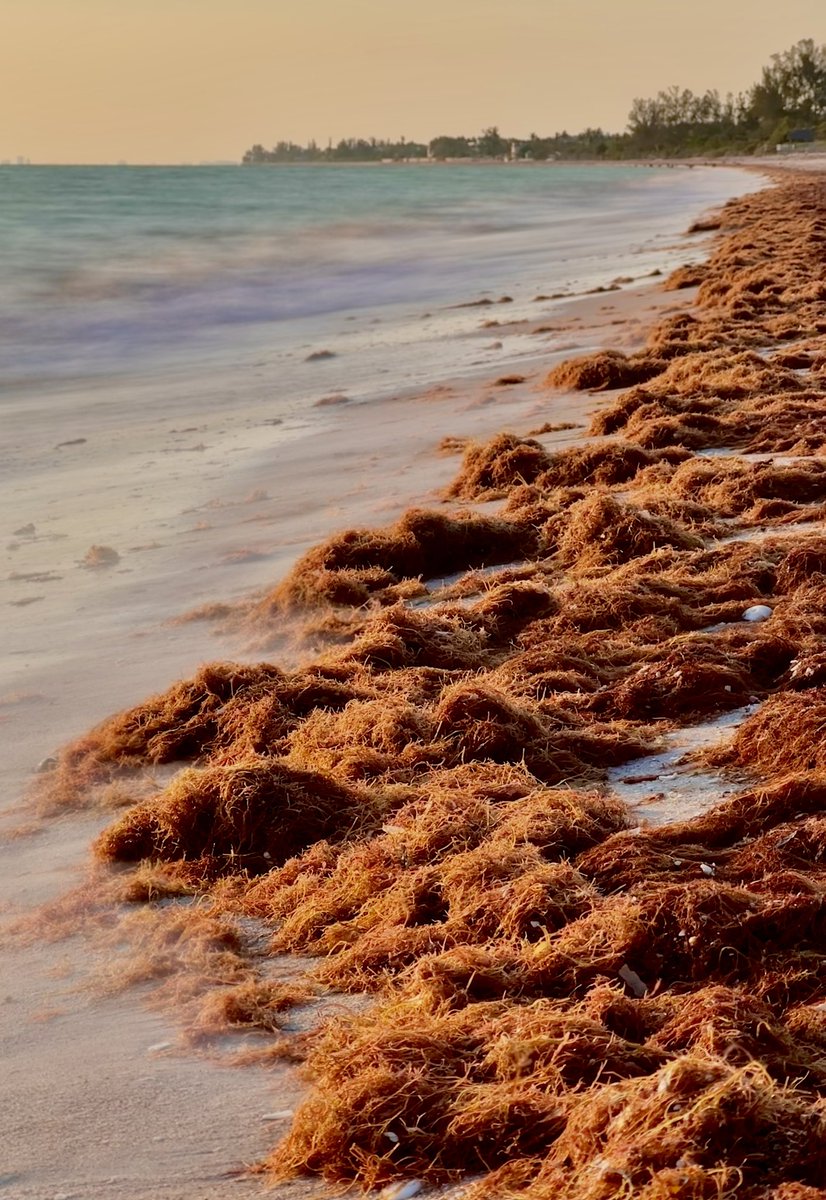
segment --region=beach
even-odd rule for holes
[[[466,428],[493,434],[502,423],[535,426],[547,409],[531,383],[498,389],[459,379],[424,395],[353,408],[335,431],[335,463],[330,462],[331,435],[296,441],[275,485],[267,461],[247,475],[235,495],[218,492],[182,522],[191,531],[174,546],[174,559],[157,566],[159,533],[151,508],[123,505],[120,538],[109,535],[135,565],[119,578],[117,565],[96,571],[72,564],[53,643],[45,642],[35,605],[9,609],[28,618],[38,656],[48,649],[45,664],[16,653],[25,643],[10,646],[9,663],[14,673],[3,698],[4,792],[11,799],[5,830],[36,824],[36,834],[4,840],[4,906],[14,914],[54,898],[78,883],[88,861],[88,847],[108,815],[73,813],[39,826],[19,803],[39,762],[107,714],[191,672],[198,662],[244,654],[243,638],[219,638],[210,623],[164,625],[194,606],[191,588],[210,569],[215,600],[237,600],[285,571],[297,555],[339,526],[392,522],[412,503],[446,486],[456,462],[435,452],[440,440]],[[245,1068],[235,1084],[229,1071],[147,1052],[151,1046],[176,1041],[175,1023],[157,1018],[134,997],[102,1005],[71,994],[72,979],[51,981],[48,974],[67,961],[67,948],[61,944],[16,952],[8,961],[15,974],[6,987],[4,1042],[10,1067],[3,1077],[6,1103],[17,1115],[5,1149],[34,1182],[16,1184],[20,1196],[40,1196],[44,1187],[84,1187],[83,1195],[142,1197],[224,1195],[223,1171],[261,1156],[269,1148],[273,1130],[260,1116],[291,1105],[295,1082]],[[651,294],[612,297],[612,313],[600,315],[597,297],[575,306],[596,339],[623,308],[643,323],[675,299]],[[53,1157],[39,1135],[44,1107],[62,1141],[101,1119],[113,1125],[109,1146],[82,1147],[75,1158]],[[53,553],[45,532],[20,542],[13,559],[15,571],[41,573]],[[65,587],[64,579],[10,582],[11,597]],[[78,533],[77,558],[100,537],[100,517],[93,514]],[[208,1088],[218,1089],[222,1103],[207,1126],[201,1097]],[[575,400],[558,405],[559,420],[581,423],[583,406]],[[65,1091],[51,1090],[55,1055],[66,1056]],[[49,430],[50,445],[77,431],[76,417],[69,415],[65,429]],[[186,1131],[169,1144],[169,1112]],[[259,1194],[260,1184],[233,1184],[233,1194]],[[578,435],[576,428],[552,437],[560,446]],[[19,1030],[44,1012],[24,1041]],[[121,1049],[115,1062],[106,1051],[107,1040]],[[135,1155],[134,1128],[147,1152]],[[160,1109],[152,1099],[163,1092],[169,1099]],[[232,562],[248,546],[251,561]],[[85,1067],[80,1077],[71,1069],[79,1057]],[[59,478],[52,483],[57,497],[66,484]],[[257,548],[267,553],[259,565],[252,558]],[[133,1085],[136,1070],[144,1076],[140,1090]]]
[[[616,378],[553,389],[547,374],[564,359],[609,346],[632,356],[642,350],[652,327],[675,322],[696,298],[696,286],[665,292],[649,260],[631,285],[610,276],[595,284],[615,290],[555,300],[551,316],[513,300],[493,310],[501,295],[482,296],[492,303],[471,311],[477,347],[515,339],[500,371],[492,360],[499,351],[488,350],[474,365],[462,346],[469,369],[358,396],[313,384],[317,401],[288,413],[267,401],[266,387],[243,388],[219,362],[211,386],[200,375],[196,388],[178,364],[159,389],[151,380],[99,380],[48,391],[22,381],[8,410],[11,518],[7,532],[6,608],[10,645],[0,709],[6,752],[4,759],[5,830],[2,904],[11,917],[61,895],[81,877],[91,840],[114,820],[111,809],[58,813],[41,824],[20,801],[38,764],[106,716],[194,674],[201,662],[228,659],[254,664],[263,654],[292,672],[369,636],[384,622],[384,641],[350,672],[356,690],[347,695],[347,669],[336,667],[345,699],[392,708],[399,699],[375,680],[411,668],[409,704],[424,711],[443,702],[441,686],[459,686],[481,671],[504,671],[509,646],[536,620],[547,619],[555,610],[546,597],[562,584],[556,575],[534,569],[548,556],[528,547],[526,530],[558,518],[563,534],[566,509],[588,502],[589,477],[572,478],[563,485],[586,493],[552,503],[540,493],[511,495],[532,485],[520,469],[484,467],[488,474],[461,484],[449,511],[465,508],[478,519],[499,520],[503,501],[517,515],[545,503],[548,511],[519,516],[520,546],[516,567],[494,578],[493,586],[513,589],[503,600],[505,616],[480,614],[487,642],[466,658],[434,657],[424,632],[416,658],[394,660],[386,622],[396,600],[425,622],[443,620],[438,636],[448,640],[463,611],[490,596],[489,584],[476,578],[434,609],[415,572],[399,579],[391,552],[384,581],[377,579],[378,561],[343,569],[374,571],[370,579],[348,577],[347,586],[369,588],[375,610],[346,612],[324,626],[325,609],[313,615],[310,635],[282,597],[270,604],[266,597],[311,548],[343,529],[393,526],[410,507],[443,508],[443,493],[457,477],[463,446],[445,440],[471,438],[482,445],[505,428],[522,438],[545,425],[568,427],[535,434],[531,441],[543,456],[537,479],[559,453],[581,447],[595,415],[608,404],[590,388],[616,384]],[[177,1054],[175,1016],[147,1012],[136,994],[106,1000],[73,994],[70,987],[85,975],[77,940],[44,945],[38,939],[9,953],[15,971],[6,987],[1,1038],[11,1053],[4,1100],[16,1112],[7,1148],[9,1195],[25,1197],[57,1193],[127,1197],[257,1194],[256,1180],[226,1183],[226,1172],[261,1158],[271,1149],[280,1123],[262,1119],[274,1111],[293,1111],[300,1098],[299,1086],[285,1067],[229,1069],[204,1058]],[[667,494],[674,469],[687,471],[684,458],[655,458],[671,445],[689,445],[697,453],[734,444],[746,453],[805,459],[819,453],[812,431],[808,447],[795,444],[807,436],[803,407],[792,418],[797,438],[755,450],[755,424],[707,411],[705,424],[674,431],[675,411],[656,398],[646,421],[672,421],[672,437],[640,420],[625,437],[650,455],[638,468],[652,471],[650,494],[641,491],[644,519],[661,524],[642,531],[640,545],[688,553],[726,534],[714,527],[715,499],[701,512],[689,509],[709,480],[695,476],[657,509],[658,462]],[[408,763],[398,775],[387,761],[335,766],[346,758],[347,737],[333,729],[308,734],[306,769],[327,772],[349,804],[354,789],[373,787],[385,814],[369,837],[400,838],[389,813],[405,787],[411,804],[423,773],[487,762],[484,738],[475,752],[469,740],[452,766],[448,748]],[[658,751],[657,738],[642,730],[643,719],[671,719],[683,726],[733,706],[687,700],[678,712],[640,708],[630,694],[623,707],[608,697],[600,722],[636,721],[640,728],[611,730],[619,765]],[[765,353],[773,338],[758,307],[728,313],[718,304],[716,331],[704,352],[744,354],[746,343]],[[802,366],[775,367],[788,375],[762,382],[755,362],[738,366],[758,375],[742,387],[781,396],[796,390],[787,373],[816,367],[815,320],[808,308],[795,329],[774,331],[777,341],[797,346]],[[526,794],[520,768],[554,790],[568,777],[505,749],[492,757],[502,776],[484,785],[520,801]],[[444,1154],[437,1133],[398,1168],[368,1147],[370,1182],[423,1175],[422,1162]],[[714,595],[695,580],[704,622],[688,625],[694,632],[731,621],[753,595]],[[746,710],[768,694],[745,667],[744,651],[722,685],[709,674],[700,691],[728,688]],[[401,759],[404,745],[436,738],[401,721],[397,729],[374,737],[373,753]],[[511,557],[464,559],[446,541],[438,575],[462,574],[466,568],[507,566]],[[331,982],[346,991],[372,990],[368,949]],[[639,630],[635,654],[647,663],[659,661],[651,649],[686,631],[676,616],[674,629]],[[558,902],[568,921],[588,910],[576,880],[556,881],[570,899]],[[422,938],[414,951],[399,949],[401,968],[449,944]],[[331,1152],[321,1167],[331,1178],[346,1178],[354,1160]],[[700,260],[709,250],[709,229],[678,251],[683,261]],[[751,529],[781,517],[793,535],[799,512],[755,513]],[[615,489],[614,504],[626,504],[636,484],[634,473],[607,484]],[[225,604],[217,620],[180,620],[194,609]],[[618,412],[596,437],[615,436],[634,414]],[[267,919],[267,897],[242,903],[239,911]],[[97,1126],[105,1112],[104,1137],[93,1145],[83,1144],[82,1131]],[[605,573],[624,562],[596,557],[581,569]],[[746,329],[750,342],[726,342],[726,326]],[[357,1105],[335,1119],[358,1128]],[[48,1146],[60,1140],[72,1147],[57,1161]],[[232,764],[225,737],[213,763]],[[387,968],[389,950],[374,949],[379,972]],[[305,357],[335,344],[307,342]],[[804,614],[786,638],[803,638]],[[60,1088],[45,1082],[60,1061]],[[622,822],[615,812],[604,817],[619,835]],[[737,524],[746,509],[735,505],[727,519]],[[504,723],[488,699],[487,721]],[[586,555],[571,548],[568,571]],[[604,750],[596,743],[594,786]],[[541,698],[567,687],[547,682]],[[356,925],[349,935],[355,947],[365,931]],[[41,781],[54,773],[54,763],[42,763]],[[295,1162],[300,1158],[300,1131],[292,1140]],[[818,499],[817,482],[809,479],[807,496]],[[208,741],[200,746],[203,762],[213,753]],[[516,875],[537,866],[523,858]],[[813,423],[820,420],[816,403],[809,397]],[[515,736],[529,746],[529,726]],[[507,627],[507,611],[516,612],[516,627]],[[441,708],[440,727],[455,718]],[[255,613],[263,611],[272,619],[255,624]],[[818,304],[814,291],[798,305]],[[308,950],[298,934],[291,949]],[[526,1157],[514,1142],[510,1158]],[[554,665],[559,672],[577,669],[567,663]],[[665,693],[680,689],[671,676]],[[335,924],[333,909],[320,924]],[[311,585],[323,597],[323,579]],[[582,603],[599,606],[596,593]],[[743,647],[726,645],[735,658]],[[345,353],[337,343],[329,358]],[[111,403],[120,387],[124,402]],[[54,1114],[43,1122],[43,1104]],[[439,1158],[443,1172],[456,1169]],[[551,323],[551,333],[532,332]],[[333,364],[318,359],[321,372]],[[437,672],[455,672],[439,682]],[[538,875],[537,886],[552,886]]]

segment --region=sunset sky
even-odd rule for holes
[[[376,135],[426,140],[440,133],[473,133],[493,123],[514,137],[598,125],[611,131],[623,129],[631,100],[675,83],[697,90],[739,91],[755,81],[770,55],[807,36],[826,43],[825,0],[588,0],[2,0],[0,31],[0,160],[26,156],[37,162],[163,162],[237,160],[251,143]]]

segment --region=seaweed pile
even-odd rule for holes
[[[97,840],[103,861],[151,863],[209,895],[216,908],[269,923],[273,951],[313,955],[315,981],[340,991],[376,994],[369,1011],[334,1018],[315,1035],[306,1068],[313,1088],[265,1168],[283,1176],[307,1173],[366,1187],[417,1177],[436,1182],[476,1175],[475,1195],[606,1200],[637,1195],[645,1200],[815,1200],[826,1195],[826,622],[826,471],[820,458],[826,438],[826,181],[810,174],[725,205],[709,263],[677,274],[667,287],[700,285],[694,312],[664,319],[638,355],[605,352],[554,369],[548,387],[627,390],[603,403],[585,444],[557,453],[510,432],[468,447],[445,502],[502,501],[495,518],[452,507],[412,511],[389,530],[348,530],[307,554],[255,612],[263,625],[302,610],[326,633],[313,663],[296,670],[219,663],[107,722],[65,751],[51,784],[65,797],[145,764],[189,763],[166,788],[126,809]],[[712,810],[683,823],[641,828],[606,786],[607,768],[649,753],[667,729],[760,702],[714,760],[736,783]],[[742,620],[755,605],[769,620]]]

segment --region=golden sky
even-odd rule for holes
[[[163,162],[237,160],[252,142],[339,138],[347,135],[405,137],[425,141],[440,133],[473,133],[493,123],[514,137],[598,125],[610,130],[623,129],[631,101],[674,83],[697,90],[739,91],[755,80],[770,55],[807,36],[826,43],[826,0],[607,0],[0,0],[0,160],[24,155],[36,162]]]

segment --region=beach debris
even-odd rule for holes
[[[59,442],[54,449],[59,449],[77,445],[86,444],[87,438],[81,437]]]
[[[294,1109],[285,1109],[263,1114],[261,1120],[265,1122],[278,1122],[290,1120],[294,1114]]]
[[[147,1053],[160,1053],[169,1049],[174,1045],[171,1041],[162,1041],[153,1044],[147,1047]]]
[[[743,612],[742,619],[749,622],[762,622],[770,618],[773,614],[773,610],[768,605],[752,605]]]
[[[619,978],[628,986],[634,996],[641,998],[648,994],[648,988],[637,973],[630,968],[626,963],[618,971]]]
[[[42,774],[54,770],[58,764],[58,760],[56,756],[48,756],[40,761],[37,765],[36,770],[37,773]]]
[[[819,686],[826,684],[826,656],[822,653],[815,653],[798,659],[794,659],[790,664],[786,677],[787,686],[796,690],[802,690]]]
[[[102,545],[92,545],[87,551],[80,565],[88,569],[94,569],[103,568],[117,564],[120,560],[121,556],[113,547]]]
[[[323,349],[312,352],[305,357],[305,362],[318,362],[328,360],[336,357],[336,353],[326,349]]]
[[[509,374],[500,377],[494,381],[494,386],[514,386],[525,382],[526,376],[518,374]]]

